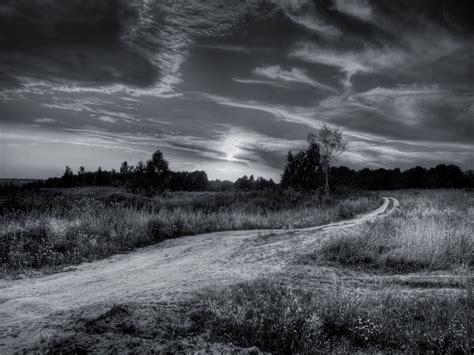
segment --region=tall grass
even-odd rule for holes
[[[332,291],[310,292],[290,287],[273,280],[254,280],[219,290],[201,291],[195,298],[173,306],[134,304],[114,305],[107,311],[99,315],[93,314],[91,318],[81,318],[71,323],[66,335],[52,338],[40,345],[36,352],[47,353],[154,353],[258,353],[255,346],[260,350],[280,354],[375,353],[440,353],[467,354],[471,352],[473,315],[473,298],[465,293],[442,295],[408,294],[397,289],[391,289],[375,292],[337,288]]]
[[[0,203],[0,266],[12,268],[35,268],[76,263],[87,260],[93,260],[176,237],[223,230],[290,228],[318,225],[345,217],[350,209],[350,214],[358,214],[377,207],[380,201],[375,195],[361,196],[353,199],[328,201],[300,194],[266,192],[262,193],[190,193],[166,194],[155,199],[107,190],[107,193],[98,193],[95,199],[82,191],[78,193],[37,193],[17,195]],[[339,208],[344,203],[344,214]]]
[[[435,193],[427,191],[423,193],[414,192],[399,196],[401,204],[400,209],[390,217],[367,224],[359,230],[340,236],[328,241],[321,249],[312,254],[313,259],[332,261],[347,265],[360,266],[397,271],[413,271],[423,269],[445,269],[461,267],[469,267],[474,265],[474,220],[470,210],[474,204],[474,194],[470,192],[452,191]]]
[[[458,353],[468,353],[470,349],[470,327],[474,319],[472,314],[473,300],[464,295],[440,296],[425,296],[408,295],[395,290],[389,290],[377,293],[363,293],[359,291],[342,289],[332,293],[310,293],[262,280],[235,285],[222,291],[211,291],[201,297],[200,307],[196,308],[192,316],[197,328],[208,332],[215,341],[232,342],[237,345],[246,347],[256,345],[262,350],[278,354],[297,353],[376,351],[382,350],[388,351]]]

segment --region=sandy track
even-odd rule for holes
[[[296,255],[320,243],[328,232],[340,228],[349,228],[361,223],[392,212],[398,205],[398,200],[384,196],[382,205],[374,211],[352,219],[316,227],[296,230],[263,230],[218,232],[174,239],[124,255],[118,255],[99,261],[82,264],[67,271],[37,278],[10,281],[0,280],[0,354],[6,354],[38,340],[60,329],[66,315],[72,313],[86,316],[101,311],[115,303],[138,302],[171,302],[203,287],[210,286],[221,286],[254,278],[279,271]]]

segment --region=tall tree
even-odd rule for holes
[[[321,163],[325,177],[325,192],[329,194],[329,178],[330,170],[331,166],[335,163],[341,154],[346,151],[347,147],[347,142],[343,141],[342,132],[337,128],[332,128],[324,124],[322,128],[319,132],[318,137],[312,134],[307,139],[315,142],[318,141],[320,149]]]
[[[87,182],[86,179],[86,172],[84,167],[82,166],[81,165],[78,171],[78,176],[77,181],[78,179],[78,185],[81,186],[85,186]]]
[[[165,160],[161,151],[159,150],[158,150],[153,153],[151,161],[154,168],[155,174],[160,175],[169,174],[169,170],[170,172],[168,161]]]
[[[164,190],[168,187],[170,175],[169,163],[165,160],[161,151],[157,150],[153,155],[151,159],[147,161],[145,168],[145,181],[146,188],[150,188],[157,191]]]
[[[123,181],[126,181],[133,170],[133,167],[130,166],[127,161],[123,161],[125,162],[122,162],[119,172],[120,176]]]

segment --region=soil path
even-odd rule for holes
[[[0,279],[0,354],[11,353],[58,331],[70,312],[86,316],[102,311],[113,304],[132,302],[173,302],[203,287],[227,285],[280,271],[297,254],[311,249],[327,237],[327,232],[342,228],[349,228],[368,220],[390,213],[398,207],[398,200],[384,196],[382,205],[372,212],[347,220],[316,227],[296,230],[253,230],[218,232],[168,240],[157,245],[98,261],[82,264],[67,271],[35,278],[10,281]]]

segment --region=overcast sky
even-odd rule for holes
[[[403,0],[399,1],[339,0],[198,1],[186,0],[2,0],[0,4],[0,177],[42,178],[61,174],[68,163],[76,171],[81,164],[89,170],[118,168],[125,159],[131,164],[148,159],[156,149],[161,149],[173,170],[206,170],[210,178],[230,179],[251,174],[279,179],[287,151],[304,148],[306,135],[317,130],[323,122],[342,128],[350,150],[342,156],[339,163],[355,168],[431,166],[442,162],[455,163],[465,169],[474,168],[474,21],[474,0]]]

